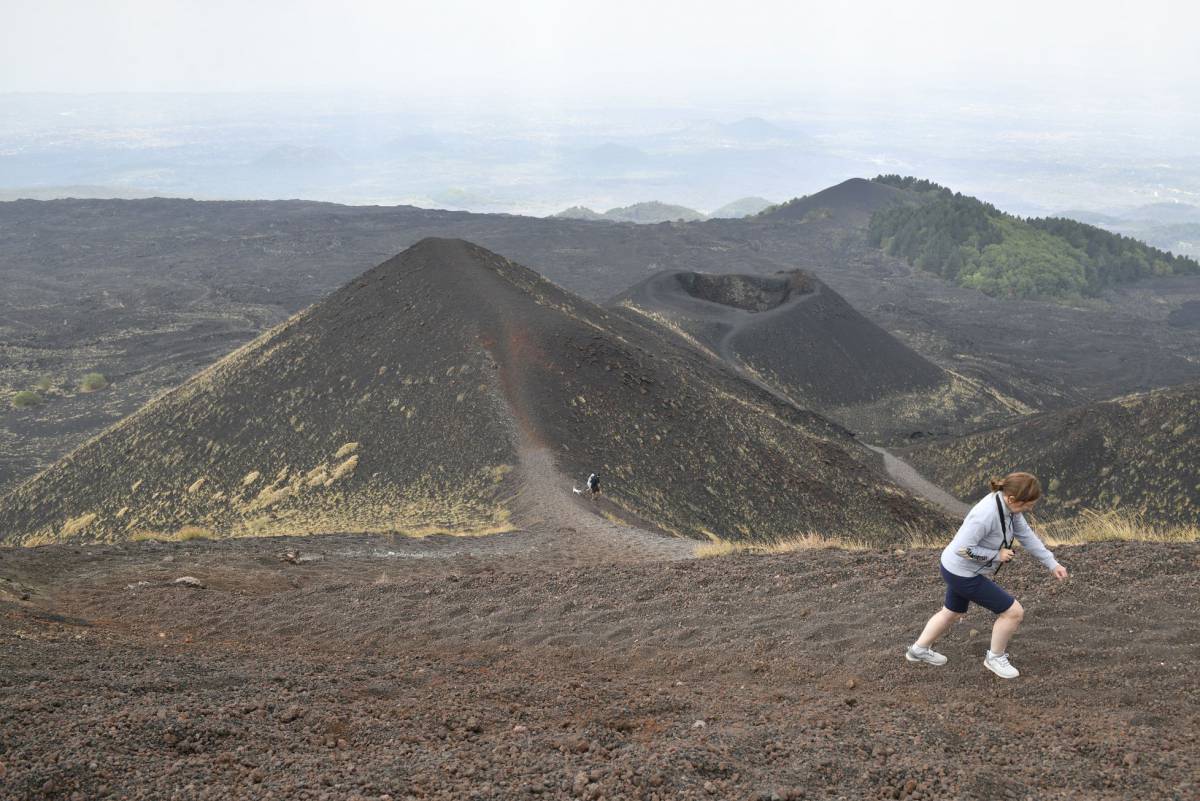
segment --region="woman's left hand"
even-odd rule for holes
[[[1056,566],[1052,572],[1055,577],[1060,580],[1066,579],[1068,576],[1068,572],[1066,568],[1060,564],[1061,565]]]

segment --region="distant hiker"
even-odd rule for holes
[[[600,493],[600,483],[597,474],[591,473],[585,483],[585,489],[582,490],[577,487],[573,487],[573,494],[582,495],[586,490],[593,499]]]
[[[999,676],[1008,679],[1018,677],[1019,671],[1008,662],[1007,644],[1024,617],[1024,610],[1020,603],[992,580],[1002,564],[1012,560],[1014,539],[1046,566],[1058,580],[1066,579],[1068,574],[1025,521],[1023,513],[1032,509],[1041,496],[1039,481],[1029,473],[1017,472],[990,482],[992,491],[970,510],[954,538],[940,556],[940,573],[947,586],[944,608],[930,618],[920,636],[905,654],[907,661],[941,665],[948,661],[946,656],[932,650],[931,645],[965,614],[971,601],[997,614],[984,666]]]

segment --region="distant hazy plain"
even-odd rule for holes
[[[1025,216],[1067,212],[1180,252],[1200,253],[1200,168],[1200,154],[1192,146],[1200,132],[1200,116],[1169,109],[1031,107],[1026,103],[973,105],[966,96],[932,95],[922,104],[856,97],[853,105],[816,97],[672,108],[549,105],[415,104],[385,96],[273,94],[8,94],[0,95],[0,198],[185,196],[202,199],[299,198],[351,204],[411,204],[425,207],[545,215],[579,204],[601,210],[651,199],[708,211],[747,195],[779,201],[818,190],[849,177],[894,172],[925,177]]]

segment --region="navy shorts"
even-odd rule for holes
[[[950,572],[943,566],[939,564],[941,575],[947,586],[945,597],[945,608],[957,613],[965,613],[968,609],[969,603],[973,602],[997,614],[1007,611],[1016,600],[987,576],[979,575],[971,577],[961,577]]]

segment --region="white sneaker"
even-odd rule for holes
[[[914,645],[908,647],[905,654],[906,659],[911,662],[922,662],[934,665],[944,665],[948,661],[947,657],[933,650],[929,647]]]
[[[1020,676],[1019,672],[1009,661],[1007,653],[996,655],[989,650],[984,660],[984,666],[1001,678],[1010,679]]]

